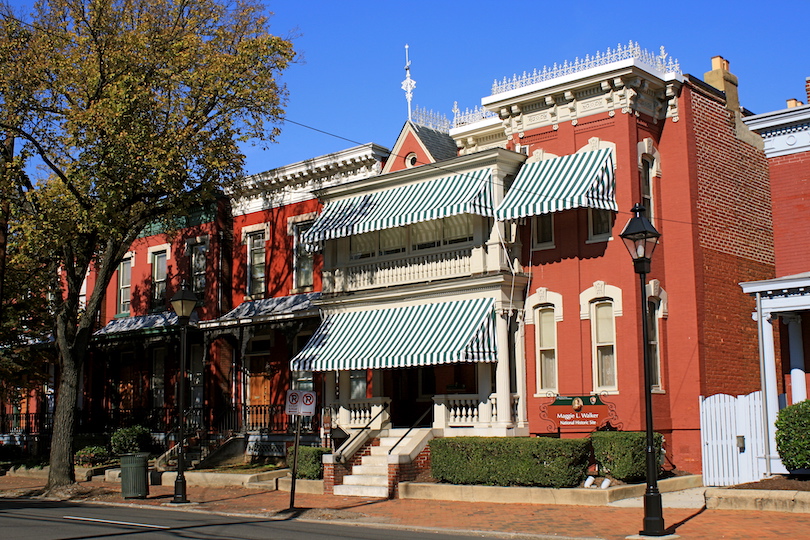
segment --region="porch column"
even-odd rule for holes
[[[510,367],[509,362],[509,324],[510,310],[506,309],[499,309],[497,312],[496,327],[497,341],[497,356],[498,360],[496,368],[496,373],[497,425],[502,426],[508,426],[512,424],[511,415]]]
[[[350,371],[342,370],[338,372],[338,390],[339,394],[338,399],[339,403],[338,416],[338,424],[344,427],[344,428],[350,424],[348,405],[350,397],[351,387],[349,372]]]
[[[763,404],[765,408],[768,439],[766,443],[766,453],[770,462],[770,473],[778,473],[787,472],[782,465],[778,456],[775,435],[775,423],[779,409],[779,403],[777,385],[777,376],[773,329],[772,313],[765,312],[759,314],[760,320],[761,341],[763,357],[762,369],[763,389]]]
[[[518,427],[525,427],[527,423],[527,386],[525,354],[525,310],[517,310],[515,345],[516,379],[517,383],[518,405],[517,421]]]
[[[803,341],[801,323],[801,316],[797,314],[790,314],[792,315],[782,316],[782,320],[787,324],[788,328],[790,363],[791,385],[791,403],[794,404],[803,401],[807,399],[807,387],[805,373],[805,361],[803,349]]]

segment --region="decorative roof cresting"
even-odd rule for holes
[[[663,74],[668,73],[682,75],[679,62],[671,58],[665,51],[664,47],[660,46],[660,53],[656,55],[640,47],[637,42],[630,41],[626,46],[619,45],[614,49],[609,48],[603,53],[597,52],[594,56],[588,55],[583,59],[577,58],[572,62],[566,61],[559,66],[556,62],[551,68],[544,66],[542,70],[535,69],[532,73],[524,72],[521,76],[515,75],[510,79],[505,77],[501,82],[495,80],[492,87],[492,95],[498,94],[560,77],[611,64],[620,61],[630,59],[636,59],[647,65],[655,71]]]

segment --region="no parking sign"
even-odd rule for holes
[[[316,411],[316,394],[310,391],[288,390],[285,409],[286,414],[291,415],[314,416]]]

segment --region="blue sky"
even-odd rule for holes
[[[667,3],[620,3],[600,1],[558,2],[410,1],[290,0],[266,3],[272,13],[271,32],[286,37],[290,36],[302,59],[283,76],[289,90],[287,119],[277,143],[264,150],[246,147],[248,173],[252,174],[371,141],[390,148],[407,118],[407,104],[400,86],[405,76],[405,43],[410,46],[411,76],[416,82],[413,104],[451,117],[455,101],[462,110],[474,107],[489,93],[493,80],[592,54],[633,41],[653,53],[664,45],[666,52],[679,61],[683,72],[700,77],[711,68],[710,58],[719,54],[730,61],[730,70],[739,78],[741,104],[756,114],[784,108],[788,97],[806,101],[804,82],[810,74],[807,40],[810,6],[808,0],[772,2],[685,0]],[[22,0],[10,0],[15,5],[31,4]]]

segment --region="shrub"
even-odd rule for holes
[[[791,405],[779,411],[775,425],[777,430],[775,435],[778,453],[783,463],[788,470],[810,468],[810,399]]]
[[[110,440],[111,451],[113,455],[117,455],[138,452],[150,451],[152,446],[152,440],[150,431],[145,426],[131,426],[133,427],[121,428],[114,432]]]
[[[93,467],[107,462],[111,459],[111,455],[107,448],[102,446],[87,446],[75,452],[75,463],[80,466],[87,467]]]
[[[298,452],[297,471],[296,478],[317,480],[323,478],[323,470],[322,455],[331,453],[331,449],[322,447],[299,446]],[[293,464],[293,458],[294,446],[287,447],[287,464],[291,469]]]
[[[590,443],[588,439],[518,438],[453,437],[430,440],[431,462],[431,475],[441,481],[457,484],[472,484],[506,486],[526,486],[571,487],[577,485],[584,479],[590,454]]]
[[[0,461],[16,461],[22,459],[23,455],[23,450],[21,446],[10,444],[0,444]]]
[[[590,438],[593,446],[594,456],[601,472],[608,473],[614,478],[623,481],[636,481],[646,477],[646,432],[600,431],[592,433]],[[654,439],[656,450],[656,462],[659,466],[659,475],[661,461],[663,437],[660,433],[654,433]]]

